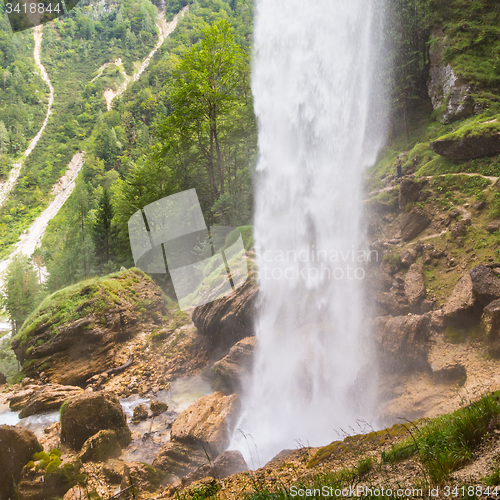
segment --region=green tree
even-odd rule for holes
[[[114,211],[111,203],[109,191],[108,189],[104,189],[96,212],[94,226],[94,233],[93,235],[97,258],[100,264],[105,264],[112,258],[112,241],[113,237],[112,230],[112,222]]]
[[[15,256],[7,269],[3,294],[3,304],[11,319],[13,326],[13,334],[18,331],[29,314],[33,311],[37,304],[37,298],[40,289],[37,272],[34,269],[28,257],[21,254]]]
[[[10,141],[9,137],[8,132],[3,121],[0,121],[0,156],[2,156],[8,152]]]

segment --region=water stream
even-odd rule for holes
[[[384,139],[383,94],[378,86],[381,64],[379,40],[383,25],[382,2],[370,0],[316,0],[305,3],[301,0],[257,0],[252,88],[259,127],[259,157],[256,189],[255,238],[260,288],[260,304],[256,325],[258,345],[252,379],[248,382],[243,400],[244,411],[230,446],[243,452],[249,466],[262,465],[283,449],[307,445],[324,445],[346,433],[363,430],[362,418],[374,424],[376,365],[371,362],[370,333],[365,324],[364,276],[366,261],[376,257],[367,251],[362,222],[362,170],[373,163]]]
[[[151,464],[162,445],[169,441],[171,425],[179,414],[199,398],[213,392],[209,383],[198,376],[178,379],[173,381],[169,390],[160,391],[151,398],[135,395],[120,399],[133,439],[131,443],[123,452],[121,458],[127,462],[140,461]],[[18,412],[10,411],[8,404],[0,404],[0,425],[15,425],[27,428],[35,433],[39,438],[44,434],[44,429],[54,423],[59,421],[59,411],[45,412],[22,419],[18,417]],[[147,406],[152,399],[167,403],[168,411],[160,416],[142,421],[137,424],[132,423],[133,409],[141,403]]]

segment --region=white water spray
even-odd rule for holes
[[[306,445],[325,445],[356,426],[357,419],[373,420],[376,375],[370,360],[369,335],[364,322],[365,304],[363,296],[364,265],[368,255],[363,249],[361,186],[363,169],[374,161],[384,137],[383,105],[377,85],[380,63],[381,2],[370,0],[257,0],[253,90],[259,126],[259,175],[256,190],[255,240],[259,270],[260,306],[256,327],[258,343],[253,376],[243,397],[243,415],[235,431],[231,447],[240,449],[250,466],[259,467],[283,449]]]

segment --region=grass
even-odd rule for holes
[[[423,426],[413,425],[411,438],[394,446],[389,451],[382,454],[382,461],[386,463],[394,463],[418,454],[427,476],[433,484],[442,485],[452,472],[464,465],[471,460],[473,451],[479,446],[485,436],[500,427],[500,407],[497,394],[489,394],[459,410],[433,419]]]

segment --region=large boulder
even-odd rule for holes
[[[22,428],[12,426],[0,425],[0,500],[7,500],[15,498],[15,486],[21,477],[21,473],[25,464],[31,460],[34,453],[42,451],[42,447],[33,432]]]
[[[116,432],[108,429],[109,430],[102,430],[89,438],[83,444],[79,457],[82,462],[92,461],[96,462],[100,462],[119,456],[122,451],[117,439]]]
[[[246,337],[235,344],[224,358],[216,362],[211,368],[215,378],[212,384],[213,388],[227,394],[238,392],[241,388],[241,383],[244,377],[250,373],[252,365],[255,346],[255,337]]]
[[[391,372],[397,372],[428,369],[429,365],[427,360],[428,350],[427,342],[430,335],[430,315],[406,315],[408,316],[390,317],[379,317],[374,319],[375,335],[375,341],[385,368]]]
[[[201,444],[205,446],[210,454],[215,457],[224,451],[229,444],[231,434],[240,410],[240,399],[235,395],[226,396],[220,392],[216,392],[200,398],[183,411],[175,421],[172,427],[171,436],[171,441],[190,444]]]
[[[498,300],[494,300],[485,307],[481,319],[481,325],[486,336],[488,344],[488,351],[490,355],[496,358],[500,357],[500,299]]]
[[[24,404],[19,416],[21,419],[40,412],[59,409],[60,407],[66,400],[83,393],[83,389],[75,386],[65,386],[57,384],[49,384],[42,387],[31,395]]]
[[[410,212],[404,215],[400,225],[401,237],[405,242],[411,240],[420,234],[422,231],[428,227],[431,221],[420,209],[415,209]]]
[[[196,308],[192,315],[193,323],[201,334],[209,338],[212,349],[227,353],[234,344],[243,338],[254,335],[253,320],[258,289],[255,279],[251,277],[232,294]]]
[[[6,398],[9,402],[9,408],[13,411],[20,411],[25,405],[28,401],[40,388],[40,386],[31,384],[25,386],[22,390],[17,391]]]
[[[450,138],[434,141],[430,143],[431,149],[438,154],[449,158],[455,161],[463,161],[496,155],[500,153],[500,133],[497,132],[493,133],[484,131],[484,133],[467,135],[462,138]]]
[[[230,475],[249,470],[245,460],[240,452],[235,450],[225,451],[217,457],[213,463],[206,464],[190,473],[181,480],[184,487],[194,482],[200,480],[206,477],[213,477],[219,479],[221,479]]]
[[[23,371],[29,376],[37,379],[42,370],[50,381],[59,384],[84,386],[87,380],[93,376],[115,368],[123,364],[128,359],[128,352],[119,349],[124,343],[143,331],[147,323],[153,324],[161,319],[161,315],[166,312],[164,300],[161,291],[152,280],[139,270],[133,269],[121,273],[83,282],[61,290],[45,299],[36,311],[28,319],[19,333],[14,339],[12,345],[18,359],[23,365]]]
[[[72,399],[65,403],[61,409],[61,442],[65,443],[76,450],[80,450],[87,439],[93,436],[100,431],[109,429],[115,431],[117,438],[119,444],[123,447],[127,446],[131,441],[131,433],[126,421],[126,417],[118,399],[113,393],[103,392],[94,393],[86,393]]]
[[[411,306],[415,306],[421,303],[421,301],[425,298],[426,294],[425,282],[421,264],[414,263],[410,267],[405,277],[404,290],[409,303]]]

